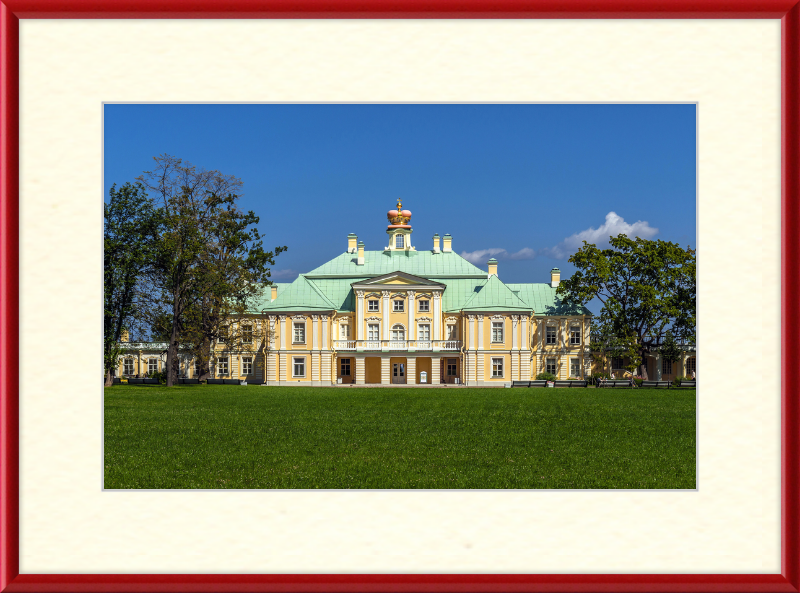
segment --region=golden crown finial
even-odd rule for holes
[[[397,209],[400,210],[401,210],[402,206],[402,203],[400,198],[398,198],[397,203]]]

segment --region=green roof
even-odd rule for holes
[[[495,274],[477,285],[472,295],[462,307],[463,310],[480,311],[501,311],[505,310],[522,311],[530,310],[531,308],[511,291]]]
[[[262,310],[267,311],[298,311],[321,310],[333,310],[337,308],[314,283],[309,281],[302,274],[295,281],[278,294],[278,297],[273,301],[264,305]]]
[[[397,271],[403,272],[427,278],[445,278],[462,276],[486,278],[486,272],[478,268],[456,253],[452,252],[435,254],[431,251],[364,251],[364,265],[357,265],[357,254],[344,253],[306,274],[310,278],[325,276],[345,277],[357,279],[373,277]]]
[[[593,315],[585,306],[568,306],[556,298],[556,288],[551,287],[549,283],[531,283],[529,284],[507,284],[506,286],[518,296],[523,301],[534,310],[537,316],[562,315]]]

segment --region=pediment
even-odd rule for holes
[[[352,283],[352,287],[365,288],[386,285],[422,286],[445,288],[445,284],[437,282],[418,276],[399,271],[394,272]]]

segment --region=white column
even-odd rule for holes
[[[469,325],[469,349],[476,350],[476,345],[474,333],[475,317],[474,315],[468,315]]]
[[[483,329],[483,322],[484,316],[480,314],[477,315],[478,331],[478,342],[477,350],[484,350]]]
[[[407,291],[408,301],[408,323],[407,340],[411,341],[415,339],[415,326],[414,322],[415,304],[415,292],[411,290]]]
[[[440,365],[441,367],[441,357],[432,357],[431,378],[430,382],[434,385],[440,384],[441,380]]]
[[[319,315],[312,315],[312,349],[316,351],[319,349],[318,332],[318,323]]]
[[[518,350],[517,328],[519,319],[519,315],[512,315],[512,350]]]
[[[356,383],[361,385],[365,384],[365,360],[363,356],[356,356],[355,361]]]
[[[321,356],[320,375],[320,381],[327,386],[331,381],[331,363],[330,346],[327,340],[328,315],[321,315],[320,317],[322,330],[321,346],[322,352]]]
[[[409,384],[416,384],[417,375],[416,370],[416,358],[413,356],[407,358],[406,367],[406,382]]]
[[[382,291],[382,330],[383,340],[390,340],[389,317],[389,301],[390,291]]]
[[[543,350],[543,346],[544,328],[546,322],[546,318],[541,318],[538,322],[538,331],[539,335],[537,349],[539,351]]]
[[[356,322],[357,330],[355,339],[360,341],[365,339],[364,336],[364,291],[358,290],[360,291],[356,291],[357,300],[356,317]]]
[[[433,330],[434,336],[432,336],[432,340],[441,340],[442,338],[440,332],[441,310],[441,295],[438,291],[433,293],[434,309],[434,325]]]
[[[391,384],[391,371],[390,358],[387,356],[381,356],[381,384]]]
[[[655,380],[659,381],[662,380],[662,358],[660,353],[658,353],[655,358]]]
[[[278,358],[279,358],[279,372],[278,381],[286,381],[286,368],[287,364],[286,359],[287,355],[285,351],[286,349],[286,315],[279,315],[280,325],[280,350]]]
[[[521,319],[522,323],[521,332],[521,340],[520,349],[524,351],[530,350],[530,341],[528,338],[528,331],[527,327],[528,323],[528,315],[523,315]]]
[[[280,323],[280,349],[285,351],[286,347],[286,315],[279,315]]]
[[[560,339],[561,349],[564,350],[566,349],[566,342],[565,338],[566,330],[566,319],[562,318],[559,327]]]

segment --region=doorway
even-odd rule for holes
[[[405,363],[393,363],[392,368],[392,384],[406,384],[405,367]]]

